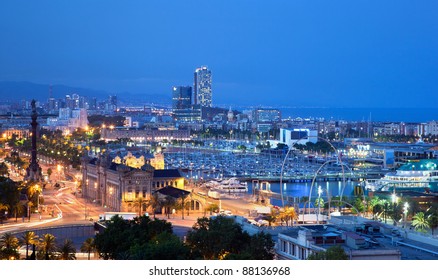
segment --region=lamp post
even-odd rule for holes
[[[403,214],[404,212],[404,226],[406,229],[407,225],[407,217],[409,205],[408,202],[405,202],[404,205]]]
[[[321,208],[320,202],[321,204],[321,197],[322,191],[321,186],[318,186],[318,198],[317,202],[318,208],[317,220],[317,224],[319,224],[320,206]]]
[[[84,204],[84,219],[87,220],[87,198],[85,195]],[[86,184],[85,188],[84,188],[83,188],[82,193],[83,197],[84,195],[84,189],[85,189],[88,193],[89,181],[89,179],[86,179]]]
[[[391,195],[393,206],[393,225],[396,225],[396,206],[398,197],[396,196],[395,192]]]
[[[37,212],[39,212],[39,199],[40,193],[39,186],[37,183],[34,187],[37,192]]]

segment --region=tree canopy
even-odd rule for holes
[[[273,248],[274,244],[270,235],[263,233],[259,233],[255,235],[251,236],[246,232],[243,231],[242,227],[231,218],[220,216],[210,218],[199,218],[197,222],[187,236],[187,243],[193,251],[198,252],[203,259],[247,259],[262,260],[273,259]]]
[[[97,250],[101,258],[106,259],[113,259],[117,260],[124,259],[189,259],[189,251],[181,241],[173,234],[172,225],[164,220],[155,219],[153,220],[146,216],[138,217],[131,221],[123,220],[121,217],[115,216],[110,221],[104,232],[96,235],[95,244]]]

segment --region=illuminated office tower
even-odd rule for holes
[[[192,104],[192,86],[174,86],[172,89],[172,106],[173,116],[176,121],[184,122],[188,122],[197,121],[201,120],[201,106]]]
[[[172,109],[174,110],[181,109],[185,109],[189,108],[192,104],[192,87],[190,86],[174,86],[172,89]]]
[[[211,71],[205,66],[196,69],[194,75],[194,104],[198,105],[198,104],[204,107],[212,107],[212,78]]]

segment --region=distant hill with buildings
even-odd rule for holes
[[[50,84],[41,84],[23,81],[15,82],[17,81],[0,81],[0,98],[4,101],[17,101],[25,99],[35,99],[38,101],[46,102],[51,92],[51,96],[55,98],[64,98],[66,95],[77,94],[81,96],[94,97],[98,99],[106,99],[111,95],[116,95],[121,103],[131,103],[135,104],[144,103],[170,104],[171,100],[170,96],[155,94],[132,94],[128,92],[110,92],[102,90],[98,90],[62,85],[52,85],[50,90]]]

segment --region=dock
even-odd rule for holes
[[[267,197],[267,198],[281,200],[281,194],[276,192],[254,189],[253,192],[254,195],[257,195]],[[285,196],[284,194],[283,198],[285,202],[288,202],[295,203],[298,198],[297,197]]]

